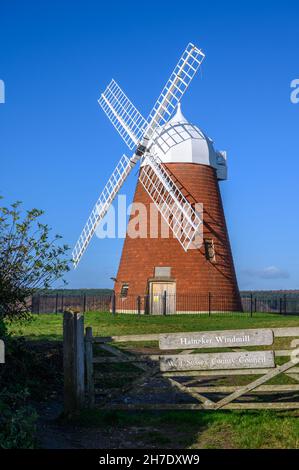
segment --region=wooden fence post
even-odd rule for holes
[[[85,388],[84,377],[85,359],[84,328],[84,317],[82,313],[74,313],[75,329],[75,336],[76,344],[75,342],[76,365],[76,388],[77,404],[79,409],[84,406],[84,398]]]
[[[64,376],[64,411],[66,415],[70,415],[75,411],[83,407],[84,403],[84,318],[81,313],[65,312],[63,319],[63,354]]]
[[[60,294],[56,293],[55,306],[55,311],[56,315],[58,312],[58,295]]]
[[[65,312],[63,318],[63,356],[64,378],[64,412],[67,416],[74,411],[76,407],[76,402],[74,392],[74,372],[73,374],[74,366],[73,341],[74,335],[74,329],[73,314],[70,312]]]
[[[93,362],[93,347],[92,328],[87,326],[86,331],[85,350],[86,372],[87,397],[88,405],[89,409],[90,408],[94,407],[95,401],[94,379]]]

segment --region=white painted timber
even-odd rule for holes
[[[108,211],[113,201],[136,162],[132,158],[130,159],[125,155],[123,155],[116,167],[99,197],[87,221],[75,246],[72,253],[74,266],[77,266],[100,222]]]
[[[156,333],[152,334],[128,335],[117,336],[101,337],[94,337],[93,340],[95,342],[102,343],[114,341],[113,342],[148,341],[159,341],[161,335]],[[294,337],[299,336],[299,327],[287,327],[283,328],[272,328],[273,334],[274,332],[274,337]],[[234,332],[238,333],[245,330],[240,329],[235,329]],[[189,334],[187,332],[181,334]],[[203,332],[208,334],[208,330],[207,332]],[[209,333],[213,332],[211,330]]]
[[[163,372],[170,371],[195,370],[199,370],[248,369],[256,368],[275,367],[274,355],[273,351],[253,351],[251,352],[239,352],[217,353],[206,353],[186,355],[168,355],[160,357],[160,370]]]
[[[190,84],[197,72],[205,56],[202,51],[191,43],[189,43],[186,48],[155,104],[147,120],[149,124],[144,135],[148,138],[151,138],[156,127],[163,125],[170,119]]]
[[[147,154],[145,158],[145,163],[140,172],[139,179],[145,189],[151,198],[164,219],[183,248],[186,252],[191,247],[198,248],[202,245],[202,206],[197,208],[197,212],[190,204],[173,180],[172,177],[162,165],[157,156]]]
[[[236,347],[254,346],[259,345],[272,345],[274,338],[273,331],[270,329],[247,329],[245,330],[233,330],[197,332],[185,333],[161,334],[159,338],[159,346],[161,350],[180,349],[187,349],[194,348],[198,349],[203,348],[213,348]]]
[[[205,56],[199,48],[189,43],[155,104],[146,121],[115,81],[111,81],[99,100],[100,105],[116,129],[127,144],[131,150],[136,146],[138,148],[130,160],[125,156],[121,159],[95,205],[73,250],[73,265],[77,266],[89,243],[99,223],[103,219],[116,195],[133,167],[142,156],[149,152],[149,147],[152,143],[155,129],[164,124],[170,119],[198,70]],[[150,196],[167,222],[172,216],[175,223],[168,224],[186,252],[197,240],[197,249],[201,246],[202,239],[201,230],[202,221],[187,200],[184,207],[185,198],[170,176],[159,167],[159,163],[148,155],[146,159],[151,171],[143,170],[141,181]],[[158,197],[155,196],[158,189]],[[195,241],[198,231],[199,235]],[[159,200],[162,204],[158,205]],[[154,175],[154,179],[150,178]]]
[[[117,131],[131,150],[136,146],[143,136],[145,129],[148,125],[148,124],[141,114],[132,103],[113,78],[98,101],[98,102]]]

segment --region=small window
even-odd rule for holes
[[[205,253],[206,259],[211,262],[215,262],[216,261],[215,254],[214,243],[212,239],[205,239],[204,241]]]
[[[121,298],[126,298],[128,294],[129,284],[127,283],[123,283],[125,284],[122,284],[120,295]]]

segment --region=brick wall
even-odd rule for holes
[[[239,293],[223,209],[222,202],[215,170],[208,166],[189,163],[174,163],[166,165],[176,180],[178,185],[191,203],[198,202],[203,203],[204,211],[203,215],[204,221],[203,228],[204,238],[213,239],[216,256],[216,261],[212,263],[206,259],[204,245],[198,250],[189,250],[185,252],[178,241],[172,237],[167,239],[160,236],[155,239],[149,237],[150,232],[149,221],[149,209],[147,216],[147,231],[148,237],[131,239],[127,236],[125,240],[117,276],[118,282],[114,284],[117,295],[120,291],[122,282],[129,282],[129,295],[143,295],[147,293],[148,287],[148,279],[154,277],[154,267],[159,266],[171,266],[171,277],[176,280],[176,290],[178,294],[221,294],[232,301],[228,307],[232,310],[240,310],[241,306]],[[141,202],[149,208],[151,200],[138,181],[133,202]],[[135,215],[131,214],[130,221]]]

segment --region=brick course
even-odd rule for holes
[[[138,181],[134,197],[134,203],[143,203],[147,208],[147,238],[137,238],[133,239],[127,236],[125,240],[117,276],[118,281],[115,285],[115,292],[119,294],[122,282],[129,282],[129,295],[144,295],[148,293],[148,279],[154,278],[154,267],[159,266],[171,266],[171,277],[176,280],[176,291],[178,295],[187,294],[200,294],[204,296],[210,292],[215,298],[220,295],[226,298],[226,305],[228,310],[241,310],[241,303],[222,203],[216,172],[212,167],[203,165],[188,163],[171,163],[166,165],[184,194],[191,203],[203,203],[203,230],[204,238],[213,239],[216,257],[216,262],[206,260],[204,245],[199,249],[185,252],[178,241],[170,235],[170,238],[161,238],[160,233],[161,219],[159,213],[159,233],[158,238],[149,238],[150,228],[149,223],[151,199]],[[135,216],[134,212],[130,218],[129,223]],[[222,306],[214,305],[216,309]],[[195,309],[198,310],[198,301]],[[176,310],[180,310],[179,305]],[[207,308],[203,306],[203,310]]]

